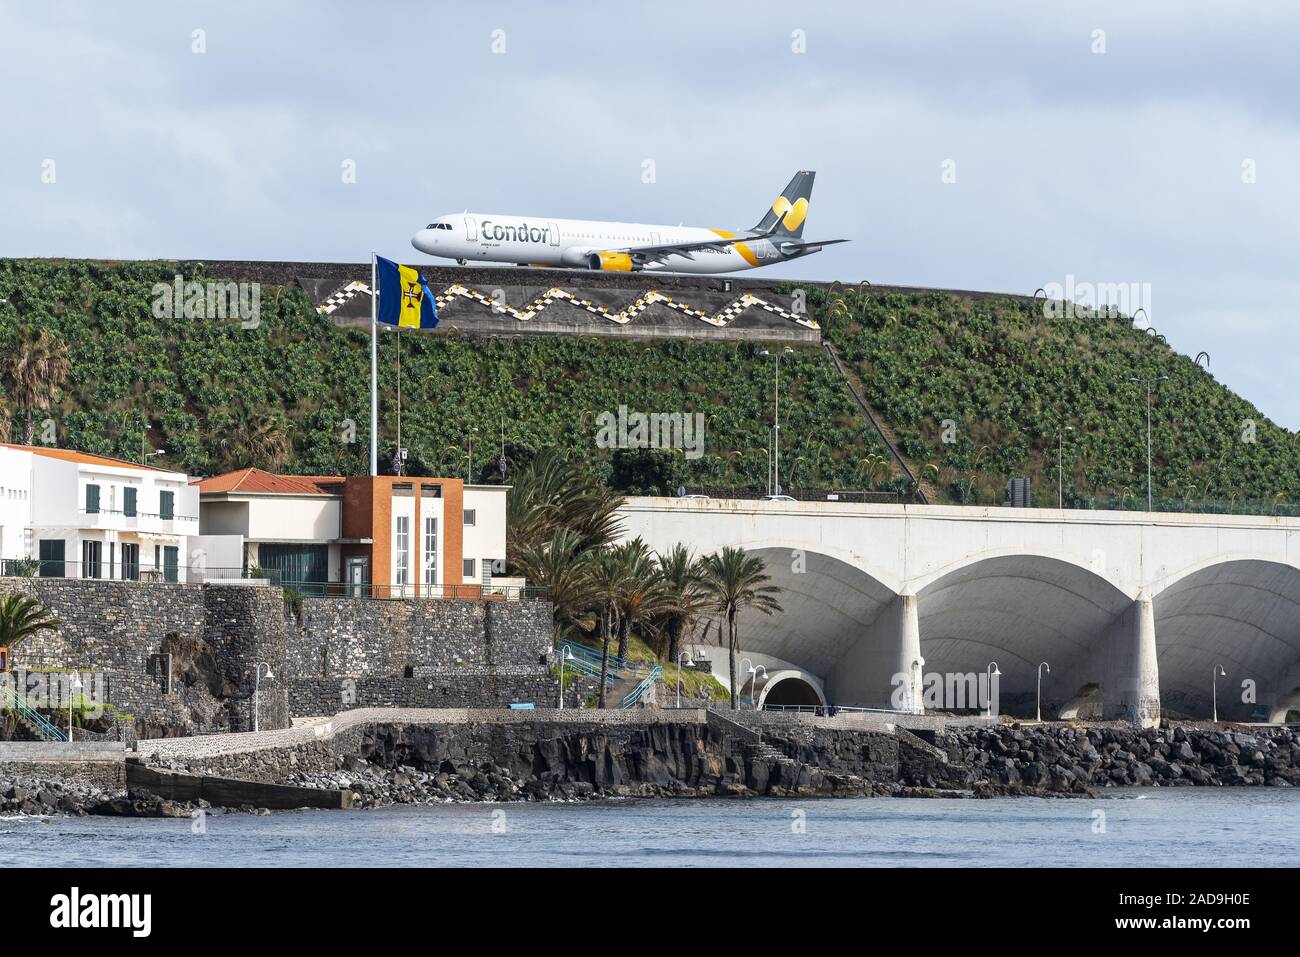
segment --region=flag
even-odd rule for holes
[[[379,292],[378,309],[376,317],[379,322],[403,328],[414,328],[427,329],[436,327],[438,320],[435,299],[425,279],[415,268],[403,265],[381,257],[376,257],[377,284]]]

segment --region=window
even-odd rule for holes
[[[463,578],[469,579],[473,580],[475,573],[475,559],[463,559]]]
[[[174,517],[174,491],[160,491],[160,518],[164,520],[172,520]]]
[[[421,498],[429,499],[430,498],[441,498],[442,492],[442,487],[438,484],[421,484],[420,489]]]
[[[39,540],[39,556],[40,562],[39,573],[40,577],[65,577],[65,541],[61,539],[53,540],[43,540]]]
[[[135,517],[137,514],[137,488],[129,486],[124,488],[123,493],[123,514],[127,517]]]
[[[436,586],[437,560],[437,517],[424,517],[423,582],[426,586]]]
[[[140,576],[139,557],[139,545],[132,543],[122,543],[121,548],[122,576],[123,580],[139,580]]]
[[[405,586],[409,581],[409,532],[410,518],[406,516],[396,516],[395,521],[394,550],[395,585]]]
[[[85,508],[86,514],[97,514],[99,511],[100,487],[96,484],[89,484],[86,487]]]
[[[476,526],[476,509],[464,509],[464,526]]]
[[[101,577],[101,543],[97,541],[85,540],[82,544],[81,556],[82,570],[82,577],[97,579]]]
[[[168,582],[178,582],[178,546],[164,546],[163,552],[164,556],[164,580]]]

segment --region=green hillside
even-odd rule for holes
[[[82,262],[39,262],[0,260],[0,330],[7,352],[20,323],[51,328],[67,346],[72,375],[49,415],[58,423],[58,444],[138,460],[146,428],[148,445],[168,450],[161,462],[199,475],[252,464],[298,473],[364,473],[369,467],[369,330],[341,330],[314,310],[297,287],[261,287],[261,325],[243,330],[237,321],[153,318],[153,285],[173,280],[174,263],[137,263],[108,267]],[[402,336],[402,436],[411,456],[407,471],[465,475],[468,437],[475,428],[474,476],[497,481],[502,428],[513,472],[538,449],[553,443],[578,452],[600,475],[627,491],[669,491],[680,484],[765,487],[772,384],[772,365],[750,343],[646,342],[550,337],[463,339],[452,335],[407,333]],[[782,360],[783,475],[797,486],[862,487],[867,478],[863,458],[888,451],[865,432],[861,414],[823,350],[805,348]],[[689,462],[681,452],[612,452],[597,448],[597,415],[622,405],[634,412],[701,412],[705,417],[704,456]],[[387,466],[396,439],[396,334],[381,334],[381,457]],[[23,417],[11,401],[11,437],[21,441]],[[887,470],[875,469],[874,480],[887,485]]]
[[[1300,499],[1300,443],[1200,367],[1124,320],[1042,318],[1042,305],[1020,300],[817,288],[808,299],[825,332],[915,470],[944,500],[1001,503],[1009,475],[1031,476],[1037,504],[1055,504],[1057,426],[1069,424],[1064,456],[1067,504],[1136,506],[1145,496],[1145,393],[1127,377],[1165,375],[1154,404],[1154,485],[1166,508],[1283,510]],[[70,376],[47,415],[57,424],[57,444],[138,460],[142,444],[168,450],[161,463],[201,475],[250,464],[303,474],[364,473],[368,462],[368,331],[342,330],[315,312],[297,287],[262,287],[260,326],[242,330],[237,321],[154,318],[153,284],[172,281],[176,265],[2,260],[0,266],[0,356],[12,355],[22,329],[47,328],[67,346]],[[667,491],[678,486],[765,486],[773,367],[752,344],[564,338],[462,339],[454,335],[409,333],[402,336],[402,429],[414,472],[465,474],[468,436],[474,434],[474,477],[497,481],[502,423],[512,473],[540,447],[570,448],[600,476],[626,492]],[[881,463],[889,452],[870,429],[830,359],[820,348],[801,348],[782,362],[782,473],[786,486],[799,490],[839,487],[907,490],[907,481]],[[597,414],[622,406],[645,412],[701,411],[706,416],[705,455],[691,462],[679,452],[617,452],[596,448]],[[381,450],[386,465],[396,434],[395,334],[381,335]],[[23,440],[24,409],[7,394],[0,415],[13,441]],[[952,419],[951,444],[943,441],[945,419]],[[1255,442],[1241,441],[1253,419]]]
[[[1172,351],[1159,336],[1134,328],[1129,319],[1044,318],[1043,302],[1000,298],[968,299],[937,293],[904,294],[843,289],[812,294],[825,333],[865,385],[866,397],[891,425],[904,455],[951,500],[1000,504],[1008,475],[1031,475],[1037,504],[1055,505],[1059,426],[1073,426],[1064,439],[1065,498],[1076,507],[1131,506],[1146,495],[1146,390],[1128,379],[1168,376],[1153,393],[1152,430],[1153,488],[1159,507],[1214,510],[1286,510],[1279,502],[1300,502],[1300,446],[1296,436],[1268,420],[1258,409],[1220,384],[1191,358]],[[956,424],[945,443],[943,421]]]

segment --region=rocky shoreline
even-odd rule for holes
[[[224,773],[264,780],[274,765],[279,784],[353,792],[357,808],[451,803],[721,797],[1100,797],[1108,791],[1131,787],[1300,786],[1300,731],[1284,728],[1242,730],[1178,725],[1142,731],[1128,726],[1008,725],[951,727],[925,740],[901,733],[888,762],[879,751],[881,736],[818,729],[801,734],[785,729],[768,729],[761,742],[712,741],[717,753],[699,751],[689,733],[672,739],[649,729],[616,739],[585,732],[563,740],[499,741],[483,749],[466,748],[443,731],[379,728],[344,754],[313,747],[275,756],[255,754]],[[220,813],[205,802],[172,802],[140,789],[106,789],[87,784],[7,778],[0,766],[0,814],[189,817],[196,807]],[[165,761],[155,768],[195,773],[219,773],[181,761]]]

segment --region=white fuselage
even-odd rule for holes
[[[443,216],[412,237],[413,247],[432,256],[462,260],[587,269],[590,255],[632,247],[708,241],[735,235],[727,231],[706,228],[597,221],[547,219],[504,214],[467,213]],[[678,253],[645,266],[646,271],[666,271],[686,273],[725,273],[777,262],[784,258],[768,239],[757,239],[722,248],[706,248],[692,251],[690,257]]]

